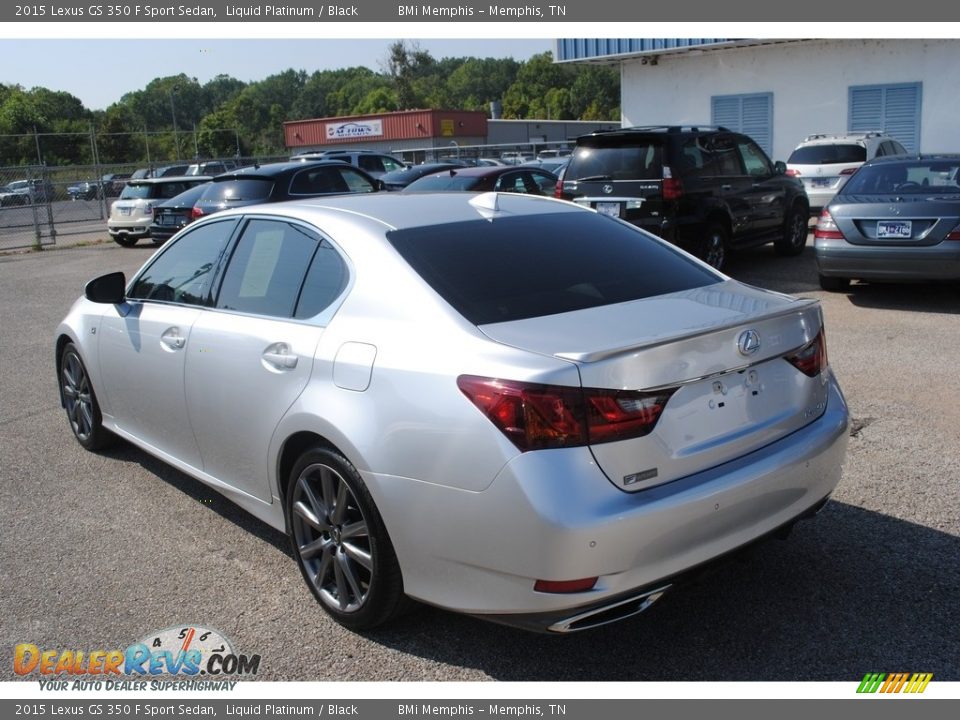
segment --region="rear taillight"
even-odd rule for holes
[[[458,387],[483,413],[502,432],[522,451],[539,449],[582,446],[590,444],[616,441],[645,436],[652,431],[675,388],[649,393],[634,391],[566,387],[464,375],[457,378]]]
[[[203,210],[199,206],[194,206],[191,210],[190,216],[192,221],[202,217],[204,214]]]
[[[814,239],[843,239],[843,235],[839,230],[832,216],[827,209],[824,209],[820,216],[814,232]]]
[[[663,180],[662,191],[662,198],[665,200],[678,200],[683,196],[684,192],[683,185],[679,179],[670,178],[666,178]]]
[[[534,587],[535,592],[564,594],[569,593],[584,592],[592,589],[596,584],[598,577],[592,577],[565,581],[558,581],[536,580]]]
[[[847,168],[840,171],[839,174],[841,176],[849,176],[854,174],[858,170],[857,166],[852,168]]]
[[[560,179],[556,182],[554,193],[554,197],[558,199],[563,199],[564,185],[564,180]]]
[[[662,200],[678,200],[683,196],[684,192],[683,185],[679,178],[673,178],[671,167],[663,166],[662,195]]]
[[[807,376],[815,377],[828,367],[828,362],[825,335],[822,327],[815,339],[791,356],[787,356],[786,360]]]
[[[958,224],[953,230],[948,233],[945,239],[948,240],[960,240],[960,224]]]
[[[796,170],[797,169],[788,168],[784,174],[789,177],[800,177],[801,175],[800,171]]]

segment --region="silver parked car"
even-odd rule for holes
[[[91,451],[119,436],[209,485],[289,537],[305,581],[326,611],[347,628],[371,628],[394,617],[410,599],[531,629],[558,632],[581,630],[639,613],[689,570],[813,514],[823,506],[839,481],[847,440],[848,409],[828,363],[820,304],[743,285],[628,223],[551,198],[489,193],[407,194],[375,193],[247,207],[223,212],[188,226],[157,252],[129,282],[118,272],[92,280],[56,332],[56,362],[62,400],[74,436]]]
[[[878,159],[863,165],[822,213],[815,230],[815,252],[821,288],[840,292],[848,287],[851,279],[874,281],[960,280],[960,155],[926,155]]]

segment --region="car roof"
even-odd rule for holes
[[[939,161],[953,162],[960,163],[960,153],[934,153],[932,154],[915,154],[883,156],[875,158],[864,164],[871,166],[889,164],[907,164],[920,162]]]
[[[256,165],[230,170],[225,173],[216,176],[213,180],[220,182],[238,179],[254,178],[259,179],[272,179],[304,170],[305,164],[300,161],[287,161],[260,165]],[[334,166],[340,168],[346,167],[344,162],[332,160],[328,161],[318,160],[310,163],[312,169],[324,165]]]
[[[478,166],[454,167],[431,174],[437,176],[442,176],[446,174],[469,177],[476,177],[480,178],[492,176],[498,176],[510,172],[516,172],[521,168],[529,170],[532,166],[514,165],[505,165],[501,166]]]
[[[286,202],[245,207],[218,213],[214,218],[255,213],[299,218],[323,228],[325,220],[350,218],[353,222],[363,217],[372,224],[389,229],[405,229],[479,220],[495,220],[499,217],[577,212],[594,212],[571,203],[547,197],[507,193],[463,193],[425,192],[413,194],[393,193],[361,193],[324,196]]]
[[[140,178],[131,180],[126,184],[135,186],[140,185],[162,184],[189,181],[187,182],[200,182],[213,179],[209,176],[199,175],[181,176],[169,176],[149,178]]]

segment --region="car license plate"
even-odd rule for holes
[[[171,215],[162,215],[160,218],[160,225],[168,226],[175,225],[175,217]]]
[[[906,239],[911,237],[912,233],[912,221],[878,221],[877,226],[877,239]]]
[[[812,181],[812,186],[816,188],[822,188],[829,187],[832,183],[832,178],[814,178]]]
[[[121,215],[126,216],[132,215],[131,214],[131,208],[120,208],[119,210]]]
[[[596,205],[596,209],[598,213],[614,217],[620,217],[620,203],[612,202],[598,202]]]

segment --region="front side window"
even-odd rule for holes
[[[751,141],[747,140],[742,140],[738,143],[738,147],[747,175],[753,177],[767,177],[773,174],[769,161],[761,149]]]
[[[348,167],[345,167],[339,170],[344,181],[350,193],[363,193],[374,192],[377,188],[372,184],[368,178],[360,173],[355,171]]]
[[[234,219],[201,225],[191,230],[164,249],[136,280],[129,297],[133,299],[180,303],[191,305],[207,305],[214,273],[222,253],[236,225]]]
[[[402,170],[405,166],[401,163],[387,156],[382,157],[382,162],[384,170],[388,172],[399,170]]]
[[[227,267],[216,304],[217,308],[260,315],[288,318],[293,316],[307,270],[319,244],[318,238],[305,228],[276,220],[251,220],[244,229]]]

